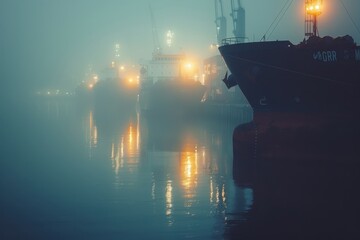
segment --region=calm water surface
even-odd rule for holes
[[[317,161],[306,161],[309,151],[302,149],[287,156],[269,160],[269,155],[258,153],[256,163],[246,158],[247,147],[236,142],[234,154],[232,136],[238,134],[237,122],[223,120],[168,117],[158,118],[142,116],[133,108],[115,111],[104,108],[97,109],[76,104],[72,101],[35,101],[4,108],[1,120],[0,204],[0,239],[359,239],[359,164],[353,154],[346,149],[330,156],[319,155]],[[281,146],[270,139],[270,146],[281,153]],[[359,143],[358,139],[348,141],[350,145]],[[233,173],[233,160],[237,167]]]
[[[232,132],[236,124],[225,121],[220,121],[171,118],[156,119],[142,116],[133,109],[127,109],[120,112],[77,105],[70,101],[39,101],[18,106],[3,122],[1,174],[1,218],[2,239],[186,239],[223,239],[226,214],[230,212],[245,212],[252,206],[252,189],[235,186],[232,177]]]

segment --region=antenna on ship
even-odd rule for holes
[[[317,18],[322,12],[322,0],[305,0],[305,15],[306,13],[305,20],[305,36],[310,37],[315,36],[319,36],[319,34],[317,24]]]

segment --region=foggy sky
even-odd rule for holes
[[[157,31],[162,44],[165,45],[165,32],[170,29],[175,32],[174,48],[204,58],[218,53],[210,50],[209,45],[216,42],[214,7],[214,0],[69,0],[1,0],[0,5],[1,59],[0,57],[2,90],[9,88],[35,89],[50,87],[71,89],[82,80],[89,65],[99,70],[107,65],[112,60],[114,44],[119,43],[121,47],[121,59],[135,64],[141,61],[150,59],[153,48],[152,26],[150,18],[149,3],[151,4],[156,22]],[[250,41],[258,41],[266,31],[282,7],[286,0],[242,0],[243,5],[246,11],[246,34]],[[326,11],[320,18],[320,34],[336,36],[350,34],[360,43],[360,34],[356,30],[346,12],[338,0],[327,0],[326,5]],[[298,43],[304,38],[303,5],[303,0],[295,0],[269,40],[279,39],[289,39],[294,43]],[[356,23],[360,27],[360,0],[343,0]],[[227,12],[229,37],[231,37],[232,23],[229,14],[229,0],[225,0]]]

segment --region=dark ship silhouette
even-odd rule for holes
[[[169,113],[186,114],[197,112],[200,106],[206,88],[193,76],[197,75],[197,67],[191,62],[189,62],[184,54],[174,54],[154,53],[152,59],[147,65],[142,67],[141,72],[140,90],[139,97],[140,109],[144,112],[151,114],[164,114],[169,115]]]
[[[318,37],[317,18],[322,11],[321,0],[306,0],[306,34],[308,38],[296,45],[288,41],[271,41],[239,43],[236,38],[224,39],[219,50],[232,74],[225,77],[224,81],[227,87],[239,86],[254,110],[254,121],[260,121],[264,117],[268,120],[279,116],[283,119],[285,115],[293,115],[292,119],[300,119],[297,117],[308,115],[321,117],[336,116],[355,118],[359,118],[360,88],[360,48],[349,35],[341,37]]]

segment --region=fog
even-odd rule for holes
[[[1,0],[0,7],[1,57],[0,55],[2,89],[4,93],[25,91],[35,91],[42,88],[58,88],[71,90],[83,79],[87,68],[91,66],[95,69],[100,69],[107,65],[113,55],[113,48],[115,43],[120,43],[122,59],[137,64],[142,61],[150,59],[154,46],[152,32],[152,26],[149,7],[151,5],[156,23],[156,28],[160,39],[164,45],[166,30],[172,30],[175,34],[174,49],[195,55],[202,59],[217,53],[209,50],[209,45],[216,42],[215,18],[213,1],[207,0],[185,0],[181,1],[167,0],[79,0],[75,1],[71,0]],[[251,42],[260,40],[281,9],[286,0],[261,1],[242,0],[246,13],[246,35]],[[360,36],[339,0],[325,1],[325,11],[321,17],[319,27],[321,35],[341,35],[350,34],[359,42]],[[276,28],[268,39],[289,39],[295,43],[303,40],[303,1],[294,1]],[[360,26],[360,2],[356,0],[343,0],[355,23]],[[229,15],[230,5],[226,0],[225,8],[228,21],[228,36],[231,37],[232,23]]]
[[[239,88],[226,89],[219,76],[224,76],[227,69],[221,65],[218,70],[202,76],[203,60],[211,58],[210,70],[223,63],[217,48],[210,47],[217,43],[214,0],[0,0],[0,196],[0,239],[85,239],[89,240],[140,239],[351,239],[354,232],[359,236],[359,157],[360,142],[359,111],[353,127],[345,121],[339,125],[337,115],[325,114],[333,106],[348,109],[350,113],[358,108],[358,84],[347,93],[348,82],[344,82],[335,95],[333,85],[324,84],[326,92],[316,91],[324,85],[308,81],[299,87],[277,88],[274,95],[281,95],[273,110],[262,90],[271,86],[267,80],[254,102],[267,111],[258,118]],[[289,40],[296,44],[304,39],[304,0],[241,0],[246,12],[246,36],[249,41],[271,40]],[[324,11],[319,21],[319,35],[341,36],[349,34],[359,43],[360,35],[353,22],[360,26],[360,0],[325,0]],[[155,27],[164,52],[186,53],[200,61],[197,69],[182,55],[161,55],[154,65],[164,60],[171,62],[168,73],[161,68],[151,76],[151,66],[140,71],[139,65],[153,58]],[[146,79],[140,83],[123,77],[120,64],[110,67],[116,44],[119,45],[119,61],[134,65],[136,79]],[[227,37],[233,37],[229,0],[223,0],[228,26]],[[267,30],[285,4],[293,2],[274,29]],[[88,78],[89,68],[98,73],[105,69],[113,76],[103,80],[95,74]],[[166,48],[165,35],[168,30],[175,32],[172,49]],[[323,80],[322,75],[313,76],[283,68],[290,74],[280,79],[297,74]],[[311,104],[319,108],[319,115],[309,107],[309,113],[302,109]],[[251,68],[254,77],[265,64]],[[260,81],[250,75],[254,87]],[[282,111],[294,106],[294,113]],[[156,24],[151,20],[150,5]],[[50,90],[67,94],[50,94]],[[320,98],[305,98],[318,94]]]

